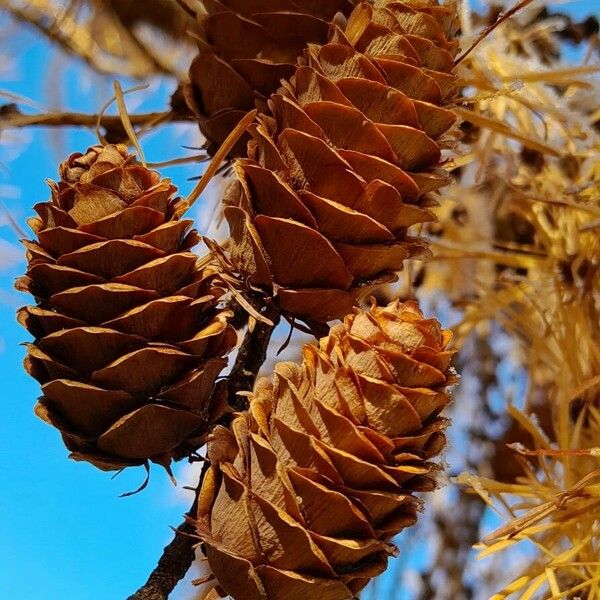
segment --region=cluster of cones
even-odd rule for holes
[[[440,170],[443,150],[452,143],[453,113],[445,107],[457,91],[452,62],[457,48],[455,7],[430,0],[380,0],[376,2],[277,0],[206,0],[202,26],[206,36],[191,69],[188,96],[209,143],[217,147],[249,108],[258,107],[262,114],[233,152],[241,155],[223,203],[232,234],[227,248],[240,280],[254,290],[275,298],[281,311],[311,323],[346,317],[317,347],[306,346],[302,364],[278,364],[273,382],[261,381],[252,395],[248,412],[235,416],[229,427],[214,425],[224,411],[216,381],[237,341],[218,268],[191,252],[199,239],[189,220],[180,217],[182,201],[169,181],[137,162],[122,146],[99,146],[69,157],[60,167],[61,179],[30,223],[37,239],[25,243],[29,268],[17,287],[34,295],[37,304],[19,310],[19,321],[35,336],[24,364],[43,387],[36,414],[59,429],[72,456],[108,470],[153,461],[164,465],[197,449],[213,429],[208,451],[212,466],[203,477],[197,527],[221,590],[236,599],[343,599],[353,597],[386,566],[392,536],[415,521],[419,504],[413,492],[433,489],[437,466],[431,461],[444,446],[442,410],[449,400],[447,387],[455,381],[450,365],[449,335],[412,305],[395,302],[384,308],[352,309],[366,292],[393,278],[407,258],[425,256],[427,243],[409,233],[410,227],[433,220],[431,193],[447,182]]]

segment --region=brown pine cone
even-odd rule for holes
[[[280,81],[293,75],[297,60],[309,43],[326,43],[330,23],[338,12],[347,16],[356,2],[352,0],[204,0],[205,14],[200,17],[203,37],[199,42],[199,53],[192,63],[189,74],[191,84],[186,93],[189,106],[197,116],[211,153],[217,149],[245,114],[257,104],[260,109],[266,109],[266,99],[280,86]],[[235,147],[233,154],[243,156],[247,137],[244,137]]]
[[[230,430],[217,426],[208,450],[211,466],[205,475],[200,495],[197,526],[211,568],[222,590],[237,600],[345,600],[355,597],[368,581],[386,569],[388,557],[396,552],[389,539],[415,522],[420,505],[413,492],[433,490],[439,465],[430,461],[444,448],[446,420],[439,415],[450,399],[447,389],[457,379],[449,363],[453,353],[447,349],[451,334],[441,329],[437,320],[425,319],[415,303],[394,302],[385,307],[374,307],[369,311],[356,310],[316,346],[305,345],[303,364],[279,363],[272,382],[260,380],[250,402],[249,412],[236,416]]]
[[[236,333],[228,323],[229,312],[217,306],[224,291],[211,267],[201,267],[191,249],[200,240],[190,220],[180,220],[173,214],[182,200],[174,197],[176,189],[167,179],[137,163],[124,146],[91,147],[86,154],[73,154],[60,167],[61,182],[51,184],[52,200],[34,206],[39,216],[29,220],[37,240],[27,242],[28,273],[17,281],[17,288],[35,295],[36,305],[19,309],[18,319],[35,337],[25,360],[26,370],[42,384],[43,394],[35,410],[39,417],[58,428],[74,458],[90,462],[103,469],[115,469],[153,459],[166,465],[172,457],[190,450],[186,442],[205,433],[211,416],[211,395],[215,379],[227,362],[224,357],[236,343]]]
[[[254,128],[246,159],[235,162],[236,179],[225,194],[225,213],[231,228],[233,261],[249,285],[275,292],[282,310],[313,321],[326,321],[348,314],[358,297],[385,281],[393,280],[407,258],[427,256],[427,243],[406,233],[409,227],[435,219],[428,209],[434,203],[430,193],[448,182],[438,169],[442,150],[454,142],[446,133],[456,123],[454,113],[443,107],[456,93],[456,79],[452,72],[457,43],[453,38],[457,26],[455,5],[439,6],[435,0],[379,0],[373,5],[361,3],[350,16],[345,32],[336,28],[326,46],[309,46],[305,64],[298,67],[293,78],[268,101],[272,116],[264,116]]]

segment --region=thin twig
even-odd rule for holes
[[[124,35],[126,35],[128,39],[136,50],[143,56],[157,73],[162,73],[176,77],[179,80],[185,76],[185,73],[178,72],[168,61],[163,59],[160,51],[156,52],[153,48],[138,37],[131,28],[124,23],[119,12],[113,10],[112,13],[120,26]]]
[[[3,130],[31,127],[48,127],[52,128],[69,127],[86,127],[95,130],[101,142],[120,143],[129,141],[129,137],[124,127],[120,116],[99,114],[90,114],[70,112],[54,112],[29,115],[23,114],[15,104],[7,104],[0,107],[0,136]],[[143,135],[147,126],[155,126],[191,120],[181,113],[170,111],[143,113],[130,115],[130,121],[132,126],[137,128],[138,136]],[[100,134],[99,127],[104,129],[105,135]]]
[[[184,0],[175,0],[182,10],[183,10],[190,16],[195,19],[197,18],[197,12],[192,9],[188,6]]]
[[[455,60],[455,66],[461,62],[478,46],[480,42],[493,32],[497,27],[511,18],[516,13],[529,5],[534,0],[522,0],[505,13],[499,15],[495,22],[485,28],[469,47],[469,48]]]
[[[75,126],[80,127],[94,127],[98,118],[98,114],[92,114],[69,112],[56,112],[28,115],[23,113],[14,105],[5,105],[0,108],[0,129],[31,127],[29,126],[52,127]],[[169,111],[157,112],[135,114],[129,115],[132,125],[144,125],[158,118],[170,122],[191,120],[188,116]],[[121,117],[115,115],[106,115],[101,117],[101,125],[106,128],[122,127]]]
[[[238,411],[246,408],[244,398],[239,393],[252,391],[257,374],[265,360],[271,336],[279,320],[279,312],[272,302],[268,301],[264,304],[262,313],[271,321],[271,325],[256,320],[253,327],[249,327],[238,353],[236,361],[228,379],[228,397],[230,405]],[[188,518],[175,530],[175,536],[171,543],[165,547],[157,565],[145,584],[127,600],[166,600],[177,584],[187,573],[195,557],[194,549],[199,540],[194,536],[193,525]],[[196,491],[194,502],[188,513],[189,517],[194,518],[197,510],[198,496]]]
[[[148,57],[136,48],[129,46],[129,57],[116,57],[108,55],[95,40],[89,28],[85,24],[79,23],[67,10],[56,15],[56,7],[48,2],[42,7],[29,3],[16,5],[8,0],[0,0],[0,6],[19,21],[34,27],[53,42],[57,44],[65,51],[82,59],[95,70],[101,73],[142,78],[152,72],[155,65],[148,63]],[[136,56],[132,56],[137,49]]]
[[[195,557],[195,545],[199,542],[194,535],[194,528],[192,523],[187,517],[175,531],[175,535],[172,541],[165,547],[156,567],[152,572],[144,585],[128,598],[128,600],[166,600],[177,584],[187,573]],[[188,515],[190,517],[195,517],[198,499],[196,494]]]

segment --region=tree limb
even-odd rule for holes
[[[152,572],[144,585],[127,599],[130,600],[163,600],[167,599],[180,580],[185,576],[195,557],[195,547],[197,540],[194,536],[194,529],[192,523],[186,519],[175,531],[175,535],[172,541],[165,547],[156,567]],[[197,495],[188,514],[192,516],[196,513]]]
[[[41,113],[29,115],[22,112],[15,103],[0,105],[0,128],[15,128],[33,126],[46,126],[51,127],[74,126],[92,127],[96,125],[99,115],[94,114],[71,112],[59,112]],[[189,121],[191,116],[170,110],[162,112],[154,112],[129,115],[134,125],[147,125],[158,120],[162,123],[173,121]],[[116,115],[101,115],[100,120],[101,126],[110,126],[120,122],[120,117]]]
[[[279,311],[269,302],[263,315],[272,321],[274,325],[268,325],[262,322],[256,321],[252,331],[248,331],[240,348],[233,368],[229,377],[228,388],[228,401],[230,406],[238,411],[247,409],[247,401],[238,393],[252,390],[257,375],[266,358],[266,354],[271,336],[279,320]]]

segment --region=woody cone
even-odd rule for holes
[[[202,34],[198,39],[199,51],[189,70],[190,86],[185,90],[188,103],[198,118],[201,130],[207,140],[209,151],[214,152],[246,113],[253,108],[266,109],[266,99],[280,86],[280,81],[293,75],[297,60],[309,43],[324,44],[327,40],[330,22],[337,15],[342,18],[350,14],[355,0],[203,0],[204,13],[199,16],[199,27]],[[243,155],[247,139],[245,135],[232,151],[236,155]]]
[[[306,345],[302,364],[279,363],[272,381],[261,380],[251,398],[249,412],[236,416],[230,429],[218,426],[207,450],[212,465],[205,475],[199,498],[197,529],[220,592],[237,600],[347,600],[356,596],[369,580],[385,569],[388,557],[396,552],[389,539],[416,521],[419,504],[414,492],[433,490],[439,465],[432,461],[444,446],[446,420],[439,415],[450,399],[447,389],[457,379],[449,364],[452,354],[448,349],[450,333],[441,329],[437,321],[424,318],[415,304],[395,301],[385,307],[373,306],[369,312],[357,309],[316,346]]]
[[[231,229],[231,253],[237,269],[249,286],[275,294],[282,310],[308,321],[324,322],[348,314],[358,299],[376,286],[395,278],[406,259],[427,257],[427,243],[410,233],[416,226],[435,219],[429,208],[436,203],[431,194],[448,182],[441,168],[443,150],[453,146],[455,116],[446,106],[456,94],[456,78],[452,71],[458,43],[453,39],[457,25],[455,4],[441,6],[434,0],[379,1],[357,5],[343,31],[334,25],[327,45],[310,45],[294,75],[269,101],[269,110],[252,129],[247,158],[235,162],[235,179],[225,195],[225,213]]]
[[[211,396],[217,375],[226,364],[225,354],[236,344],[236,333],[228,323],[229,312],[219,308],[219,299],[224,293],[212,268],[201,266],[191,249],[199,239],[189,220],[178,218],[176,212],[182,200],[174,197],[176,189],[167,179],[139,164],[124,146],[93,146],[84,154],[73,154],[60,167],[61,181],[51,184],[52,198],[35,206],[38,216],[29,220],[36,240],[26,242],[28,266],[26,275],[18,280],[17,287],[34,295],[37,304],[19,309],[18,319],[36,339],[28,347],[25,367],[42,385],[42,395],[36,407],[37,415],[60,430],[73,458],[90,462],[103,469],[116,469],[152,460],[164,464],[198,447],[213,415]]]

